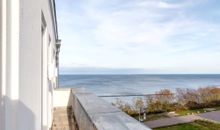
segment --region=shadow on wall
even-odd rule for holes
[[[69,107],[73,107],[71,109],[72,113],[71,111],[72,114],[71,117],[73,120],[73,121],[72,123],[71,119],[68,120],[69,124],[69,128],[72,130],[72,129],[79,130],[79,129],[75,116],[73,109],[74,107],[73,103],[74,105],[74,100],[73,102],[74,99],[73,94],[71,89],[70,88],[69,98],[67,106]],[[73,125],[71,124],[73,123]]]
[[[1,129],[6,130],[35,130],[40,129],[40,125],[39,127],[36,127],[35,121],[36,121],[34,113],[28,108],[25,104],[18,100],[12,100],[9,98],[4,96],[2,99],[1,106],[2,113],[4,117],[3,118],[4,124],[5,124],[4,128]]]

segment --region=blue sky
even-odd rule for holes
[[[177,73],[220,73],[220,1],[218,0],[56,0],[59,36],[62,41],[62,45],[60,55],[60,67],[61,73],[86,74],[123,74],[142,73],[153,74],[166,73],[170,74]]]

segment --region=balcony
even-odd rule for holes
[[[58,89],[54,91],[54,114],[52,130],[57,130],[111,130],[149,130],[151,129],[147,127],[123,112],[117,108],[113,106],[101,98],[96,96],[93,94],[82,89]]]

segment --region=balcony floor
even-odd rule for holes
[[[75,123],[73,116],[72,108],[71,107],[65,108],[67,107],[60,107],[58,108],[54,108],[53,119],[52,130],[78,130],[74,127],[76,126]]]

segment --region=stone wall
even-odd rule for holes
[[[104,100],[98,97],[93,94],[81,89],[75,89],[70,92],[73,94],[73,105],[72,103],[73,110],[75,117],[79,130],[149,130],[151,129],[147,127],[131,117],[126,114],[120,110]]]

